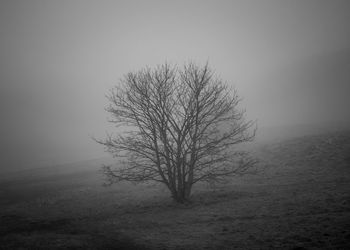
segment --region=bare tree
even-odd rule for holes
[[[111,103],[107,110],[113,117],[112,123],[116,124],[123,132],[116,136],[110,135],[104,140],[97,140],[110,152],[121,160],[122,165],[114,170],[109,166],[104,166],[104,172],[111,183],[124,180],[134,182],[154,181],[163,183],[169,189],[174,200],[183,203],[189,199],[192,187],[196,183],[202,181],[219,181],[226,177],[244,173],[254,162],[243,152],[235,150],[234,146],[240,143],[253,140],[255,133],[255,122],[244,120],[244,110],[238,110],[240,100],[235,89],[229,87],[218,78],[214,74],[207,64],[203,67],[190,63],[181,68],[167,64],[159,66],[154,69],[146,68],[134,73],[129,73],[122,78],[120,85],[112,89],[107,97]]]

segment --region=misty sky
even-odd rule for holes
[[[107,122],[108,115],[104,110],[107,104],[105,94],[128,71],[138,69],[146,65],[153,66],[166,61],[180,65],[191,60],[203,64],[208,60],[212,68],[225,80],[236,87],[244,100],[242,104],[247,110],[248,118],[257,119],[260,127],[265,126],[336,121],[340,122],[350,120],[350,15],[350,1],[321,0],[231,1],[128,1],[28,0],[3,0],[0,4],[0,60],[1,66],[0,101],[1,129],[0,156],[2,169],[51,165],[67,162],[104,156],[103,148],[91,140],[90,136],[104,137],[106,131],[111,131],[112,127]]]

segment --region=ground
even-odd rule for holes
[[[19,172],[0,179],[0,249],[350,249],[350,132],[334,132],[326,134],[301,137],[259,146],[252,149],[253,153],[260,160],[255,173],[230,179],[225,183],[214,185],[200,184],[194,189],[191,203],[181,205],[173,202],[169,197],[169,193],[162,186],[149,184],[137,185],[122,183],[104,188],[101,173],[95,170],[100,167],[98,161],[92,162],[88,168],[74,166],[70,169],[62,167],[61,171],[43,169]]]

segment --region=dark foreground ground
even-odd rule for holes
[[[224,184],[209,187],[205,185],[197,187],[194,191],[192,203],[184,205],[175,204],[168,197],[168,193],[161,186],[143,185],[117,184],[111,187],[102,187],[101,175],[95,171],[99,166],[98,161],[77,166],[63,166],[60,171],[49,169],[22,172],[0,179],[0,249],[350,249],[350,133],[339,132],[327,134],[302,137],[258,147],[254,152],[260,160],[258,173],[235,178]],[[90,165],[86,170],[84,165]]]

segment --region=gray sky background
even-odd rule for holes
[[[107,104],[105,96],[109,88],[116,84],[121,76],[131,70],[136,70],[146,65],[153,66],[167,61],[181,65],[191,59],[202,64],[208,61],[219,75],[230,84],[234,84],[244,99],[243,106],[250,118],[257,119],[261,127],[267,126],[335,121],[350,121],[350,24],[350,1],[320,0],[296,1],[264,1],[135,1],[21,0],[2,0],[0,4],[0,69],[1,169],[41,166],[104,156],[103,149],[92,141],[89,136],[103,137],[106,131],[111,131],[104,108]]]

